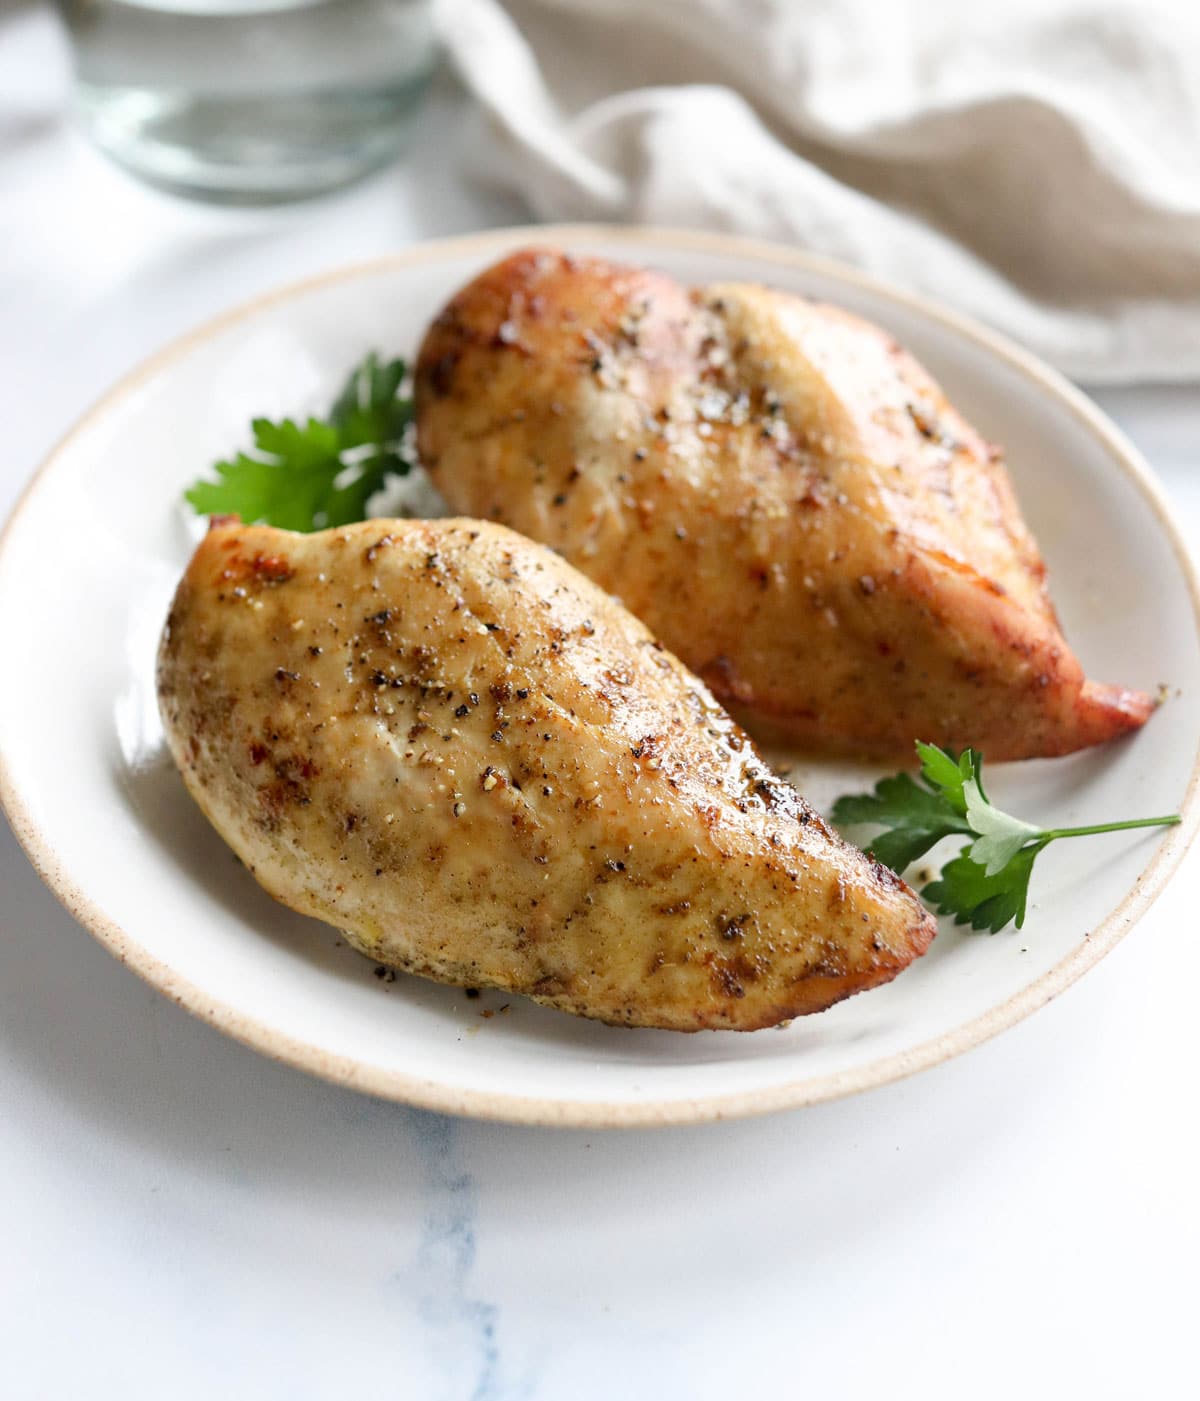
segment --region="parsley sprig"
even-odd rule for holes
[[[983,755],[969,748],[957,756],[936,746],[919,742],[915,746],[920,763],[920,781],[905,772],[879,780],[873,793],[842,796],[834,805],[831,818],[840,827],[874,826],[885,828],[865,849],[899,874],[945,837],[960,835],[970,839],[941,870],[939,879],[925,884],[921,894],[939,914],[953,914],[956,923],[997,932],[1013,921],[1019,930],[1025,921],[1030,879],[1036,858],[1052,841],[1129,829],[1175,825],[1182,819],[1177,815],[1121,821],[1077,827],[1041,829],[1001,810],[989,801],[982,780]]]
[[[236,514],[246,523],[264,522],[282,528],[306,532],[365,519],[368,499],[392,476],[406,476],[416,459],[411,442],[412,402],[406,393],[407,366],[403,360],[382,361],[372,352],[351,372],[325,419],[310,417],[307,421],[256,419],[252,422],[254,449],[215,463],[216,481],[197,480],[184,496],[199,514]]]

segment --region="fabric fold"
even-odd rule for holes
[[[883,5],[845,0],[441,0],[440,27],[452,61],[487,117],[487,134],[473,164],[477,175],[523,196],[541,219],[600,220],[709,228],[777,239],[841,260],[967,311],[1025,344],[1076,377],[1095,383],[1200,378],[1200,13],[1185,5],[1015,0],[1000,11],[936,0]]]

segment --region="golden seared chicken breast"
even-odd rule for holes
[[[889,980],[926,949],[936,925],[907,885],[834,834],[791,788],[773,776],[709,692],[622,607],[551,552],[493,523],[376,521],[308,536],[226,522],[211,529],[181,581],[162,639],[158,673],[161,709],[171,750],[192,796],[258,881],[281,902],[340,928],[369,957],[437,980],[510,989],[564,1010],[616,1023],[677,1029],[765,1027]]]
[[[501,521],[549,545],[617,596],[748,722],[766,722],[812,748],[910,756],[914,738],[983,749],[991,760],[1057,755],[1111,739],[1144,723],[1153,706],[1146,694],[1089,681],[1058,627],[1040,554],[1021,516],[1004,466],[918,363],[881,330],[841,310],[751,284],[690,289],[653,272],[537,250],[515,253],[465,287],[433,322],[420,353],[416,389],[421,458],[453,509]]]

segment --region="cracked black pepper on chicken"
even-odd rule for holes
[[[1155,707],[1145,693],[1088,680],[1059,628],[1039,551],[1021,516],[1000,452],[982,441],[924,369],[884,331],[840,309],[756,285],[731,283],[690,289],[660,273],[542,249],[517,252],[479,275],[453,298],[427,331],[415,375],[418,440],[422,461],[454,510],[499,521],[549,545],[625,603],[749,724],[778,730],[811,749],[910,757],[914,737],[957,750],[974,745],[995,761],[1062,754],[1114,738],[1143,724]]]
[[[451,521],[373,521],[308,536],[217,521],[181,580],[161,643],[157,680],[168,743],[192,796],[260,883],[281,902],[340,928],[373,960],[443,981],[516,990],[553,1007],[614,1023],[678,1029],[766,1027],[890,980],[928,947],[937,926],[901,879],[840,839],[790,787],[776,778],[705,687],[628,612],[556,555],[494,523]]]

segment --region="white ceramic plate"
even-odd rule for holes
[[[810,1103],[891,1080],[961,1052],[1041,1006],[1110,949],[1160,891],[1196,827],[1200,660],[1196,583],[1157,487],[1136,454],[1106,419],[1052,371],[964,319],[797,252],[710,235],[544,227],[435,243],[299,285],[226,315],[166,351],[117,387],[61,444],[25,494],[0,543],[0,612],[5,640],[0,698],[0,798],[36,868],[71,911],[125,963],[189,1010],[267,1054],[364,1090],[447,1111],[522,1121],[603,1126],[697,1121]],[[346,368],[368,348],[411,354],[429,319],[457,286],[508,249],[533,240],[655,265],[684,280],[753,279],[834,300],[883,324],[917,353],[986,436],[1005,443],[1022,504],[1047,557],[1065,629],[1095,677],[1169,691],[1169,698],[1140,735],[1097,752],[994,770],[993,797],[1045,826],[1183,810],[1181,828],[1060,844],[1040,860],[1025,930],[988,937],[944,926],[931,953],[891,984],[788,1027],[749,1035],[616,1030],[490,993],[479,999],[411,977],[384,981],[330,929],[275,905],[236,863],[188,797],[164,750],[153,690],[153,655],[169,598],[192,543],[179,492],[214,459],[244,441],[252,414],[292,414],[325,405]],[[877,776],[835,765],[808,765],[792,778],[819,806]]]

